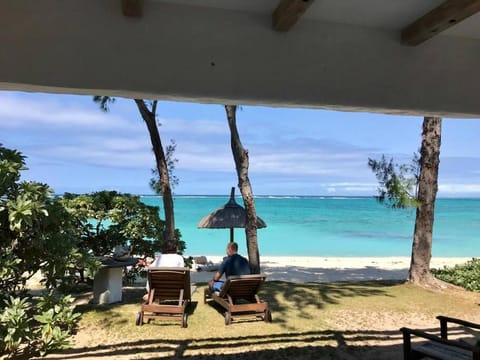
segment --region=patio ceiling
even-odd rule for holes
[[[450,0],[219,0],[106,0],[102,1],[56,0],[13,0],[0,2],[0,89],[164,99],[202,102],[304,107],[457,117],[480,117],[480,103],[476,97],[480,90],[480,14],[480,0]]]

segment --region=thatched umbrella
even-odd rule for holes
[[[234,228],[245,228],[246,218],[246,210],[236,202],[234,196],[235,190],[232,186],[230,200],[225,205],[203,218],[198,224],[198,228],[230,228],[230,242],[234,242]],[[257,217],[257,228],[265,228],[267,225],[261,218]]]

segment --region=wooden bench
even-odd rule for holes
[[[471,329],[480,329],[480,324],[476,324],[459,319],[443,316],[436,317],[440,322],[440,337],[423,331],[404,327],[400,329],[403,334],[403,346],[404,360],[428,358],[443,360],[480,360],[480,345],[478,341],[471,344],[461,339],[457,340],[450,340],[448,337],[448,323],[453,323]],[[428,341],[412,343],[412,335]]]
[[[261,286],[266,279],[266,275],[260,274],[247,275],[231,276],[226,280],[222,289],[220,292],[213,292],[207,287],[204,292],[204,304],[210,298],[220,305],[225,309],[225,324],[230,325],[232,321],[241,318],[259,318],[267,322],[271,322],[272,318],[268,303],[261,300],[257,294]]]
[[[149,285],[148,300],[141,306],[141,310],[138,314],[136,324],[143,325],[144,321],[152,319],[159,320],[172,320],[181,322],[182,327],[187,328],[187,308],[191,301],[191,296],[196,289],[190,282],[190,268],[150,267],[148,270],[147,280]]]

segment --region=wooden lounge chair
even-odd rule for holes
[[[466,329],[480,329],[480,324],[476,324],[459,319],[442,316],[436,317],[440,322],[440,337],[433,334],[418,330],[403,327],[400,329],[403,334],[403,344],[404,360],[425,358],[442,360],[459,359],[480,360],[480,345],[479,341],[468,342],[462,339],[452,340],[448,338],[448,323],[460,325]],[[428,341],[411,343],[412,335]]]
[[[162,320],[170,320],[181,321],[182,327],[187,328],[187,308],[191,301],[191,296],[195,289],[190,283],[190,269],[186,268],[162,267],[152,267],[148,269],[147,280],[149,284],[148,300],[141,306],[141,310],[138,314],[136,324],[142,326],[145,320],[155,319]]]
[[[240,318],[251,317],[260,318],[267,322],[272,322],[272,317],[268,304],[260,299],[257,294],[261,286],[266,279],[266,275],[260,274],[231,276],[225,282],[221,292],[213,292],[207,287],[204,292],[204,304],[210,298],[225,309],[225,324],[230,325],[232,321]]]

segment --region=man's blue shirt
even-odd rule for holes
[[[225,274],[226,278],[233,275],[245,275],[250,274],[250,269],[248,260],[242,256],[238,254],[234,254],[227,257],[222,263],[219,268],[218,272],[221,274]]]

